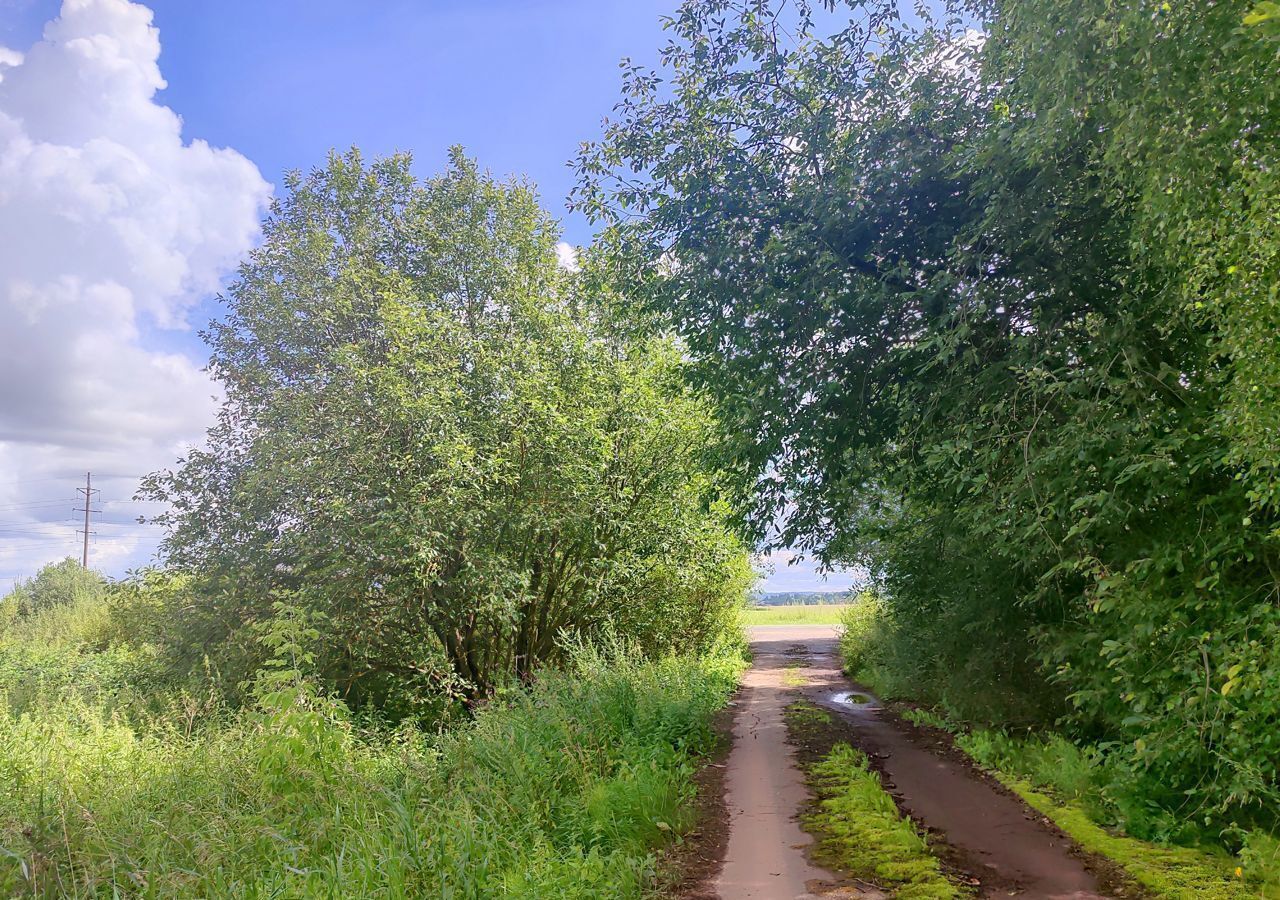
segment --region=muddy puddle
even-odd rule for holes
[[[879,708],[879,701],[871,695],[863,692],[853,691],[842,691],[831,694],[826,698],[828,702],[842,706],[861,709],[872,709]]]

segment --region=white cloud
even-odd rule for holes
[[[199,440],[211,420],[217,388],[191,357],[163,349],[164,332],[186,330],[191,309],[212,292],[254,240],[270,188],[251,162],[233,150],[213,148],[203,141],[183,142],[179,115],[154,101],[164,82],[157,64],[161,45],[148,8],[126,0],[64,0],[60,16],[46,25],[42,40],[23,54],[0,47],[0,575],[23,574],[75,547],[69,504],[55,509],[53,496],[69,501],[86,468],[100,473],[105,505],[94,558],[105,566],[135,560],[138,548],[155,544],[147,529],[106,523],[131,521],[139,512],[129,503],[139,474],[170,463],[181,448]],[[17,505],[48,499],[46,507]]]
[[[18,66],[23,60],[23,55],[14,50],[0,46],[0,80],[3,76],[3,70],[7,67]]]
[[[575,272],[579,271],[580,267],[578,256],[578,249],[567,242],[562,241],[557,243],[555,248],[558,262],[561,267],[571,272]]]
[[[865,584],[868,574],[860,568],[839,568],[823,571],[815,560],[790,549],[779,549],[763,554],[758,554],[755,559],[755,566],[761,577],[756,589],[767,592],[802,591],[846,591],[856,585]]]

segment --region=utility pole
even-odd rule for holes
[[[91,472],[86,472],[86,484],[84,488],[78,488],[77,492],[84,493],[84,503],[83,510],[84,518],[82,564],[84,568],[88,569],[88,562],[90,527],[90,519],[92,495],[99,492],[91,488]]]

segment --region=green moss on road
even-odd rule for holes
[[[1245,900],[1249,898],[1280,897],[1280,888],[1250,884],[1236,873],[1237,862],[1225,853],[1212,853],[1190,847],[1162,846],[1110,832],[1094,822],[1079,807],[1061,802],[1035,789],[1025,781],[995,771],[995,776],[1029,805],[1051,820],[1085,850],[1105,857],[1115,862],[1143,887],[1158,897],[1170,900]]]
[[[816,836],[815,855],[819,862],[876,884],[899,900],[941,900],[965,896],[962,890],[948,880],[943,874],[926,841],[909,820],[901,815],[864,754],[845,743],[836,743],[828,752],[805,764],[807,780],[815,795],[816,807],[805,819],[805,828]],[[829,714],[809,704],[799,702],[788,709],[788,728],[793,738],[802,741],[831,722]]]

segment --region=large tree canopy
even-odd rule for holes
[[[590,291],[556,263],[556,230],[526,185],[494,181],[456,150],[447,173],[421,184],[402,156],[365,165],[354,152],[305,177],[294,175],[266,224],[265,237],[227,294],[228,315],[211,329],[212,370],[225,387],[226,400],[206,448],[191,453],[176,471],[152,477],[148,492],[172,505],[165,548],[171,565],[196,575],[201,601],[182,613],[182,643],[189,650],[216,643],[224,659],[251,644],[240,637],[282,600],[327,618],[320,665],[350,698],[385,698],[389,685],[452,686],[462,697],[479,697],[509,676],[527,677],[537,664],[557,659],[565,633],[592,634],[611,626],[651,649],[697,645],[717,635],[750,576],[744,549],[725,527],[713,477],[701,464],[712,427],[706,404],[684,385],[674,345],[662,339],[627,340],[610,325],[609,297]]]
[[[1134,809],[1133,817],[1267,818],[1276,807],[1280,730],[1280,549],[1276,542],[1280,355],[1277,256],[1277,41],[1243,22],[1249,4],[1002,0],[909,28],[889,1],[849,4],[849,27],[825,39],[813,33],[805,4],[744,0],[689,0],[672,20],[661,73],[633,69],[604,140],[581,151],[576,205],[605,222],[616,268],[659,321],[686,340],[698,379],[723,398],[724,446],[761,534],[781,515],[780,540],[873,568],[888,599],[887,667],[915,694],[976,704],[1006,719],[1070,714],[1078,733],[1111,738],[1159,811]]]

